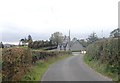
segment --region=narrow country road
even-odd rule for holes
[[[43,76],[41,81],[110,81],[112,80],[108,78],[104,76],[103,76],[100,74],[96,72],[92,69],[89,67],[84,63],[82,57],[83,59],[83,55],[77,52],[75,52],[72,54],[74,55],[61,61],[59,61],[51,65],[48,69]]]

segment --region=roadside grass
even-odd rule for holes
[[[106,76],[110,78],[114,81],[118,81],[118,73],[113,73],[109,71],[105,70],[107,69],[107,65],[105,64],[100,64],[100,62],[96,60],[90,60],[90,57],[86,55],[84,55],[84,62],[93,69],[98,72],[105,76]]]
[[[66,58],[73,55],[69,54],[69,56],[67,53],[66,55],[54,57],[49,57],[45,60],[40,60],[38,61],[33,65],[32,66],[30,70],[31,71],[28,71],[26,75],[20,80],[22,81],[41,81],[42,76],[48,68],[50,64],[51,65],[53,63]]]

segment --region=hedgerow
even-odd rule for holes
[[[88,53],[85,55],[89,57],[89,61],[92,61],[90,60],[95,61],[99,61],[99,64],[106,64],[107,66],[106,67],[106,71],[109,72],[116,74],[114,75],[119,75],[118,72],[119,74],[120,67],[119,66],[120,62],[120,58],[118,46],[119,42],[118,44],[118,38],[113,38],[109,39],[105,39],[97,41],[96,42],[92,44],[87,47],[87,52]]]
[[[45,59],[47,59],[47,57],[56,57],[60,55],[62,56],[63,55],[72,53],[69,51],[43,51],[35,50],[33,51],[32,52],[33,56],[32,59],[32,63],[34,63],[38,60]]]
[[[48,57],[54,57],[61,56],[65,54],[69,54],[72,52],[66,51],[46,51],[32,50],[28,48],[18,48],[20,47],[16,48],[16,47],[14,48],[9,48],[3,49],[2,56],[3,61],[2,66],[2,81],[18,81],[25,75],[27,71],[29,71],[31,66],[33,66],[31,65],[37,62],[35,61],[42,60],[47,60]]]
[[[31,64],[32,58],[31,54],[32,56],[30,49],[20,48],[6,48],[8,49],[4,49],[2,53],[2,61],[3,59],[2,68],[2,81],[11,81],[12,79],[12,81],[16,80],[16,81],[20,79],[21,79],[22,75],[24,75],[29,68]]]

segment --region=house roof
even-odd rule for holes
[[[77,41],[71,42],[70,47],[71,47],[77,42],[81,45],[83,49],[85,49],[82,44],[81,44],[79,40],[75,40]]]
[[[77,41],[76,39],[76,41],[73,42],[73,41],[70,42],[70,46],[73,46],[75,42],[79,42],[81,44],[78,39]]]

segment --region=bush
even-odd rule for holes
[[[2,50],[2,57],[3,61],[2,66],[2,81],[19,81],[26,73],[28,71],[32,68],[29,68],[33,65],[32,64],[36,63],[37,60],[47,60],[48,57],[55,57],[60,56],[66,54],[70,54],[70,52],[64,51],[43,51],[35,50],[31,50],[28,48],[19,48],[13,47],[15,48],[6,48]]]
[[[56,57],[60,55],[62,56],[63,55],[72,53],[69,51],[43,51],[35,50],[33,51],[32,52],[33,56],[32,57],[32,63],[36,63],[37,60],[46,59],[48,58],[46,57]]]
[[[97,61],[95,60],[99,61],[100,64],[106,64],[107,65],[106,70],[108,72],[115,73],[116,74],[117,73],[118,75],[118,71],[120,67],[119,68],[120,60],[120,56],[118,50],[119,52],[118,47],[118,39],[117,38],[113,38],[111,39],[106,39],[97,41],[93,44],[89,45],[87,48],[87,56],[88,56],[90,60]]]
[[[29,68],[31,64],[31,59],[32,61],[31,56],[32,58],[31,54],[32,55],[30,50],[29,49],[21,48],[6,48],[8,49],[4,49],[2,53],[2,57],[3,61],[2,66],[2,80],[5,81],[16,81],[21,79],[21,78],[26,72]]]
[[[87,55],[90,56],[91,61],[92,60],[98,60],[102,63],[107,64],[108,67],[106,68],[110,70],[108,71],[114,72],[118,72],[118,64],[119,66],[118,62],[120,58],[120,55],[118,53],[118,39],[103,39],[105,40],[100,40],[96,42],[95,43],[88,46],[87,49]]]

